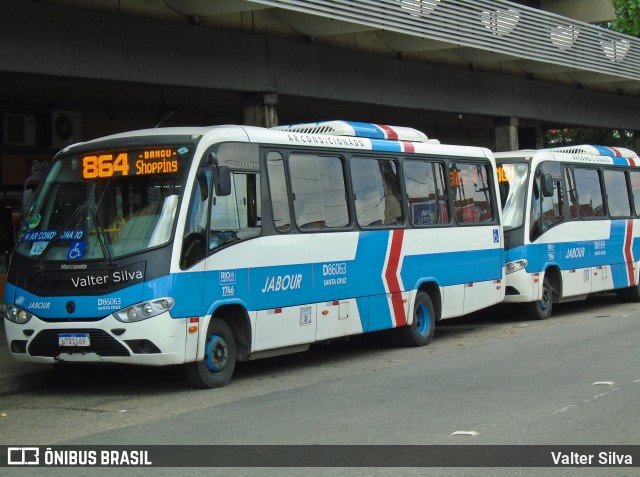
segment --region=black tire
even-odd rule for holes
[[[402,343],[406,346],[419,347],[428,345],[433,339],[435,328],[436,316],[431,298],[426,292],[418,291],[416,296],[413,315],[413,319],[411,324],[397,329],[398,335]]]
[[[552,310],[555,290],[546,276],[543,281],[543,291],[541,300],[533,302],[527,304],[527,313],[531,319],[544,320],[550,317]]]
[[[225,386],[231,378],[234,371],[237,358],[237,347],[234,338],[233,333],[228,325],[220,319],[213,318],[209,326],[207,333],[207,338],[205,344],[205,358],[201,361],[185,364],[184,369],[185,375],[190,383],[197,388],[208,389],[216,388]]]

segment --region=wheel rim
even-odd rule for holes
[[[415,327],[417,332],[422,336],[426,335],[430,327],[430,318],[427,306],[423,303],[420,303],[416,309],[415,316]]]
[[[215,373],[221,372],[225,367],[229,359],[228,348],[226,341],[218,335],[212,335],[208,338],[205,352],[206,354],[205,361],[208,369]]]

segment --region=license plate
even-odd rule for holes
[[[88,333],[67,333],[63,334],[58,334],[58,342],[59,346],[66,347],[90,347],[90,338]]]

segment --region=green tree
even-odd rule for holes
[[[640,0],[613,0],[613,4],[616,12],[616,19],[612,21],[611,25],[613,30],[618,32],[640,37]]]

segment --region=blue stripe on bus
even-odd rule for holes
[[[385,135],[383,130],[379,127],[374,124],[370,123],[357,122],[351,121],[343,121],[347,124],[353,128],[356,136],[361,137],[365,137],[375,139],[385,139]]]
[[[528,273],[542,272],[550,266],[557,266],[562,270],[579,269],[610,265],[613,283],[615,288],[623,288],[629,286],[624,248],[626,220],[612,220],[610,234],[608,239],[535,244],[524,245],[507,251],[507,262],[525,258],[529,261],[526,269]],[[640,239],[634,237],[632,248],[636,262],[640,252]]]
[[[613,164],[617,166],[630,166],[629,161],[627,158],[619,157],[613,157]]]
[[[21,298],[16,304],[44,318],[90,318],[105,317],[113,312],[142,301],[170,295],[177,300],[170,314],[175,317],[204,316],[215,301],[239,300],[251,311],[293,306],[326,301],[356,298],[363,330],[368,331],[392,327],[393,321],[387,299],[383,274],[391,231],[360,232],[354,260],[337,261],[333,269],[325,262],[238,269],[234,270],[232,280],[223,275],[224,270],[176,273],[132,286],[107,295],[46,297],[38,297],[22,290],[16,290]],[[439,286],[443,286],[501,279],[500,248],[493,249],[403,256],[400,273],[404,290],[413,290],[425,279],[435,280]],[[71,315],[65,310],[69,300],[75,301],[76,309]],[[45,306],[38,304],[29,310],[29,304],[46,302]],[[8,284],[7,291],[10,295],[15,288]]]
[[[399,141],[391,140],[383,140],[371,139],[372,149],[373,151],[394,152],[402,152],[401,144]]]
[[[608,147],[597,145],[592,145],[599,153],[599,155],[604,156],[608,156],[615,157],[616,155],[614,151]]]

